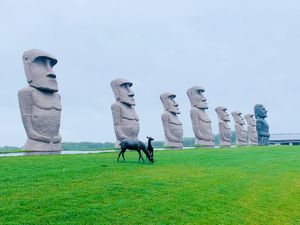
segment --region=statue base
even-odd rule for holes
[[[49,143],[37,141],[31,139],[27,139],[27,141],[25,145],[24,145],[22,149],[27,151],[44,152],[61,151],[62,151],[61,144],[62,143]]]
[[[183,148],[183,143],[179,142],[180,143],[176,142],[173,142],[166,140],[164,145],[165,147],[174,148]]]
[[[195,146],[200,147],[212,147],[214,146],[214,142],[212,141],[202,140],[195,138]]]

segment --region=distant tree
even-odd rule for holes
[[[3,146],[5,147],[0,147],[0,151],[14,150],[20,150],[21,148],[20,147],[10,146]]]
[[[188,137],[184,137],[183,140],[183,146],[186,147],[193,147],[195,142],[195,138]]]
[[[234,144],[232,145],[236,144],[236,131],[234,130],[235,131],[231,131],[231,144]]]
[[[231,131],[231,144],[235,144],[236,142],[236,132],[235,131]],[[214,134],[215,144],[216,145],[220,145],[220,134],[219,133],[215,135]]]
[[[62,149],[65,150],[91,150],[106,149],[108,148],[113,149],[114,147],[114,143],[108,142],[103,143],[93,142],[63,142],[62,145]]]
[[[219,133],[215,135],[214,136],[215,145],[220,145],[220,134]]]

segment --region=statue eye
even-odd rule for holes
[[[42,57],[37,57],[34,61],[36,64],[43,65],[43,66],[46,65],[46,62],[44,58]]]
[[[121,84],[120,86],[126,89],[127,89],[127,84],[123,83],[125,84]]]

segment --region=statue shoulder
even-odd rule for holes
[[[258,124],[265,123],[265,119],[261,118],[257,118],[256,120],[256,124]]]
[[[58,95],[57,91],[55,94],[54,92],[54,96],[60,100],[61,100],[61,97],[59,93]]]
[[[26,87],[21,89],[18,91],[18,96],[20,97],[21,96],[25,96],[32,95],[32,93],[34,90],[34,88],[30,87]]]
[[[198,109],[195,107],[191,107],[190,112],[192,114],[197,114],[199,110],[200,109]]]
[[[120,103],[116,102],[112,104],[111,107],[112,110],[120,110],[121,107]]]
[[[169,112],[165,111],[166,112],[162,113],[161,118],[164,119],[168,119],[170,116]]]

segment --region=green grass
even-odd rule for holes
[[[64,150],[64,149],[61,151],[93,151],[108,150],[119,150],[116,148],[95,148],[93,149],[88,149],[74,150],[68,149]],[[12,153],[25,152],[32,152],[28,150],[18,149],[9,149],[7,150],[0,150],[0,154]]]
[[[251,147],[228,149],[205,149],[176,151],[172,150],[155,152],[155,164],[149,164],[137,163],[137,152],[126,153],[127,161],[116,163],[117,153],[108,153],[85,155],[59,155],[0,158],[0,224],[40,224],[45,225],[56,224],[191,224],[288,224],[300,224],[300,147]]]

